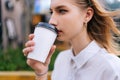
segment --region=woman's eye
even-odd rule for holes
[[[59,10],[59,11],[60,14],[64,14],[68,11],[66,10],[60,9],[62,10]]]

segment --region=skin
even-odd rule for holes
[[[58,37],[57,39],[61,41],[66,41],[70,42],[73,48],[74,54],[75,55],[76,55],[90,43],[91,41],[87,33],[86,29],[84,25],[86,23],[91,19],[93,15],[93,11],[92,8],[82,9],[79,8],[73,0],[52,0],[51,5],[51,9],[50,9],[52,14],[51,18],[49,22],[51,24],[55,26],[58,30]]]
[[[74,0],[52,0],[51,3],[50,9],[51,13],[51,17],[49,23],[55,26],[58,30],[58,35],[57,39],[60,41],[65,41],[70,42],[70,43],[72,46],[74,55],[76,55],[88,45],[91,41],[91,40],[88,35],[87,33],[86,26],[85,28],[84,24],[89,22],[90,21],[92,17],[94,12],[93,13],[93,9],[89,7],[86,9],[79,8],[76,4]],[[32,67],[35,71],[35,72],[44,73],[48,67],[50,60],[51,57],[56,47],[57,46],[52,46],[52,47],[49,54],[47,59],[45,63],[42,63],[31,59],[27,59],[27,64]],[[23,49],[23,51],[24,55],[28,55],[29,53],[29,52],[33,51],[35,43],[31,40],[35,37],[34,36],[32,33],[30,36],[29,34],[29,41],[25,43],[26,48]],[[44,76],[43,79],[41,77],[41,80],[43,80],[45,79]]]

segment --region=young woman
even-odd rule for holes
[[[113,45],[114,45],[112,34],[115,33],[119,35],[120,33],[116,27],[116,26],[114,22],[110,16],[111,16],[117,13],[115,12],[108,12],[103,9],[96,0],[52,0],[51,3],[51,7],[50,9],[52,14],[49,23],[53,25],[57,28],[58,32],[58,37],[56,38],[60,41],[66,41],[70,43],[71,44],[71,48],[60,53],[56,60],[54,70],[52,74],[52,80],[120,80],[120,59],[114,55],[116,51]],[[39,80],[46,80],[47,78],[47,72],[50,59],[56,47],[54,44],[51,49],[47,59],[45,63],[42,63],[31,59],[27,59],[27,62],[29,66],[33,68],[36,74],[36,79]],[[32,40],[34,36],[32,33],[30,36],[29,34],[29,41],[25,43],[26,48],[23,49],[24,56],[25,55],[26,55],[34,49],[35,44]]]

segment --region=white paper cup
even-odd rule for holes
[[[51,48],[54,43],[55,40],[57,36],[57,32],[54,26],[51,25],[47,23],[41,22],[36,26],[34,33],[35,37],[34,35],[33,41],[35,42],[34,50],[28,54],[27,58],[33,59],[44,63],[45,62]]]

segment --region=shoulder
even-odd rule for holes
[[[112,72],[117,75],[119,75],[120,78],[120,58],[113,54],[109,53],[106,51],[102,50],[99,56],[101,60],[101,61],[104,66],[106,73],[109,73],[107,74],[111,73],[112,75]]]
[[[120,58],[119,58],[115,55],[107,52],[105,49],[102,49],[93,57],[92,58],[90,61],[91,64],[90,65],[94,67],[94,69],[98,70],[101,75],[101,76],[103,79],[101,80],[120,80]]]
[[[103,49],[102,51],[101,57],[102,55],[102,57],[105,61],[106,62],[113,67],[118,67],[118,65],[120,69],[120,58],[115,55],[116,54],[108,53],[106,50],[106,53]]]

